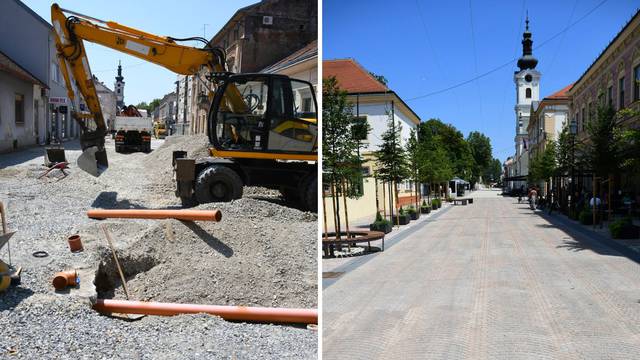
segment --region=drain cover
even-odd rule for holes
[[[336,278],[345,273],[343,272],[323,272],[322,275],[323,275],[323,279],[328,278]]]

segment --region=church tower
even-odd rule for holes
[[[124,86],[125,82],[123,81],[124,79],[122,75],[122,69],[120,61],[119,62],[117,76],[115,77],[116,81],[114,86],[116,95],[116,104],[118,108],[123,108],[124,106]]]
[[[514,160],[515,164],[516,175],[528,175],[528,136],[527,129],[529,122],[531,103],[539,100],[539,85],[541,74],[535,68],[538,61],[532,54],[532,35],[529,29],[529,20],[527,15],[526,22],[526,26],[522,41],[523,50],[522,55],[518,60],[517,64],[520,70],[514,73],[514,80],[516,87],[516,104],[515,106],[516,124],[515,148],[516,152]]]

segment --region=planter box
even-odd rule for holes
[[[414,212],[416,213],[411,213],[409,214],[411,218],[411,220],[416,220],[420,217],[420,213],[418,212]]]
[[[437,204],[436,203],[432,203],[431,207],[432,205],[432,210],[437,210],[438,208]]]
[[[372,223],[369,228],[371,232],[372,231],[378,231],[382,232],[386,234],[392,231],[392,224],[390,223],[380,224]]]
[[[397,216],[393,215],[393,221],[394,225],[404,225],[409,224],[409,223],[411,219],[409,215],[407,214],[403,215],[399,215],[399,217],[395,217]],[[399,224],[398,222],[399,219]]]
[[[431,212],[431,208],[427,206],[423,207],[421,207],[420,212],[423,214],[429,214]]]

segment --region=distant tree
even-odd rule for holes
[[[134,106],[139,110],[149,110],[149,106],[145,101],[141,102]]]
[[[502,168],[502,164],[500,160],[496,158],[494,158],[485,169],[483,177],[487,180],[495,182],[499,181],[502,173],[503,172]]]
[[[472,182],[475,182],[484,172],[490,164],[492,157],[492,148],[489,138],[480,132],[475,131],[470,133],[467,139],[471,152],[474,161]]]
[[[420,193],[419,184],[420,182],[419,169],[422,165],[420,160],[421,160],[419,143],[417,138],[417,134],[415,129],[411,129],[409,138],[407,142],[406,148],[406,152],[408,161],[409,168],[410,178],[414,185],[414,189],[416,193],[415,208],[419,210]]]
[[[388,81],[383,75],[378,75],[372,72],[369,72],[369,74],[375,78],[378,81],[387,87]]]
[[[160,105],[161,99],[155,98],[149,103],[148,110],[150,111],[154,111]]]
[[[553,141],[548,141],[543,151],[539,153],[530,161],[528,178],[530,182],[543,181],[546,183],[554,176],[557,170],[557,158],[556,143]]]
[[[621,144],[620,137],[616,136],[619,131],[619,126],[617,122],[615,111],[610,107],[598,107],[596,119],[587,124],[587,133],[590,141],[583,143],[580,148],[582,166],[595,172],[596,176],[603,177],[618,173],[622,164],[621,151]]]

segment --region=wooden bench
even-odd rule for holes
[[[327,234],[323,234],[322,242],[323,246],[323,252],[325,256],[333,257],[334,255],[333,249],[335,245],[348,245],[350,246],[359,243],[367,242],[368,244],[369,252],[371,249],[371,241],[382,240],[382,251],[384,251],[384,245],[385,233],[376,231],[350,231],[348,237],[345,233],[341,233],[341,238],[337,239],[335,231]]]
[[[468,201],[468,199],[464,198],[455,198],[457,199],[453,199],[453,204],[456,205],[467,205]]]

